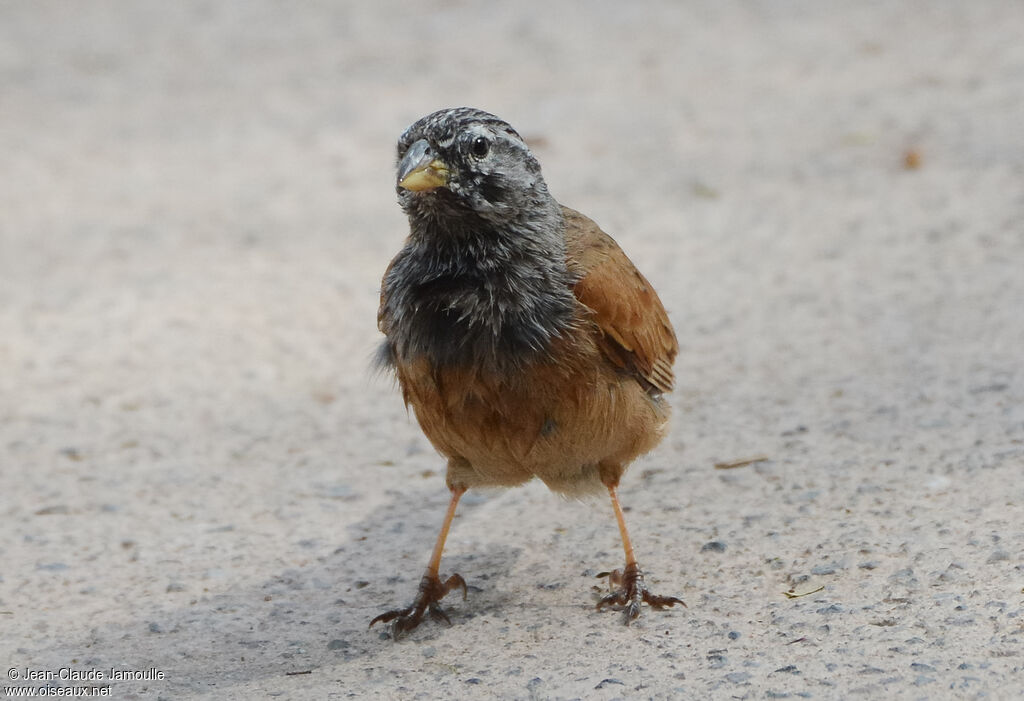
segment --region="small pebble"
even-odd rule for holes
[[[61,562],[55,562],[51,563],[38,564],[36,567],[37,570],[56,571],[61,571],[66,570],[70,567],[66,564]]]

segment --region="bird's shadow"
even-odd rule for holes
[[[151,607],[122,622],[96,625],[86,639],[69,639],[42,649],[18,648],[18,664],[37,669],[83,668],[161,671],[164,679],[115,683],[114,696],[127,698],[206,693],[274,677],[305,674],[318,668],[373,656],[395,648],[385,625],[368,630],[369,621],[384,610],[407,605],[415,593],[438,528],[448,495],[438,490],[435,509],[430,495],[392,494],[391,500],[349,527],[349,537],[332,552],[311,559],[309,565],[281,570],[265,578],[218,590],[208,587],[204,594],[182,605],[179,594],[170,605],[167,599],[154,599]],[[468,583],[468,599],[465,603],[456,589],[442,603],[453,624],[501,610],[515,599],[513,580],[507,578],[522,550],[499,546],[468,554],[445,555],[441,573],[461,572]],[[444,632],[446,624],[427,619],[409,637],[419,641],[432,640]],[[431,501],[429,508],[408,509],[411,498]],[[473,501],[460,506],[460,513],[472,513]]]

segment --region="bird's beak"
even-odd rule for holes
[[[398,186],[408,190],[417,192],[433,190],[447,185],[449,177],[449,170],[446,164],[435,157],[429,143],[422,139],[413,143],[399,163],[397,179]]]

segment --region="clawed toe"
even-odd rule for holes
[[[660,609],[673,606],[677,603],[685,607],[686,603],[676,597],[661,596],[653,594],[645,585],[642,571],[637,563],[628,563],[624,571],[618,570],[600,573],[597,577],[608,577],[612,592],[599,600],[596,605],[597,610],[610,606],[622,607],[624,621],[626,625],[640,616],[642,603],[646,603],[653,608]]]
[[[686,608],[685,602],[677,597],[671,597],[655,595],[646,590],[643,592],[643,601],[653,608],[660,610],[666,607],[672,607],[677,603]]]
[[[444,582],[435,574],[428,572],[421,580],[417,594],[412,604],[407,608],[390,610],[375,617],[369,624],[371,628],[377,623],[391,623],[391,636],[396,641],[417,627],[422,621],[425,613],[429,613],[431,618],[451,625],[450,619],[438,603],[453,589],[462,588],[463,600],[467,598],[467,586],[464,579],[459,574],[453,574]]]

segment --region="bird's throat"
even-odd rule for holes
[[[426,241],[413,236],[394,262],[384,282],[381,324],[395,353],[407,361],[423,355],[437,367],[469,364],[492,367],[497,370],[529,364],[548,355],[552,343],[572,325],[576,308],[572,277],[566,266],[564,247],[491,233],[483,236],[479,231],[470,238]]]

